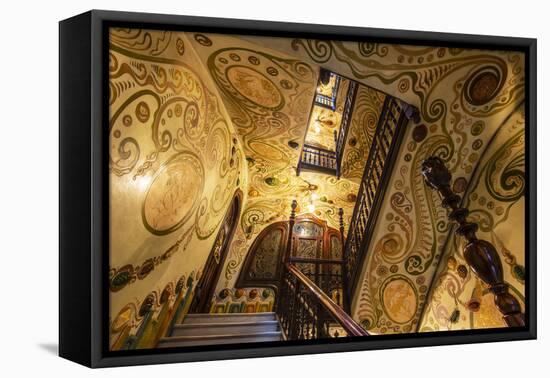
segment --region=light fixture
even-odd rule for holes
[[[315,205],[312,203],[311,202],[308,206],[308,210],[311,214],[312,213],[315,211]]]
[[[135,179],[135,180],[137,188],[142,192],[145,192],[149,186],[149,185],[151,181],[151,176],[140,176]]]

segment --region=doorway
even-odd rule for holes
[[[237,189],[230,206],[223,221],[207,260],[200,278],[195,289],[195,294],[190,308],[189,313],[208,313],[210,309],[211,301],[215,293],[216,286],[222,271],[227,254],[239,220],[242,201],[242,192]]]
[[[344,301],[344,284],[342,274],[342,268],[343,264],[342,255],[342,236],[340,231],[328,226],[326,222],[319,219],[312,214],[304,214],[296,219],[291,235],[292,241],[290,254],[288,261],[294,265],[337,304],[342,306]]]

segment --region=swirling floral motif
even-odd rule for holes
[[[189,39],[184,33],[164,34],[160,31],[130,32],[113,31],[109,54],[109,100],[110,106],[109,139],[109,160],[112,215],[110,227],[116,227],[116,232],[112,232],[110,255],[111,272],[110,281],[110,314],[115,317],[126,298],[128,285],[135,285],[134,289],[140,290],[145,280],[153,280],[161,287],[140,307],[147,311],[162,302],[168,303],[174,295],[174,286],[165,285],[171,278],[171,269],[158,269],[159,265],[170,259],[176,266],[190,257],[181,259],[176,252],[185,250],[188,243],[192,242],[196,249],[209,249],[209,238],[219,225],[227,208],[230,195],[236,188],[246,184],[246,178],[242,168],[244,158],[239,140],[230,126],[216,91],[209,88],[198,74],[195,57],[186,49]],[[197,268],[194,262],[177,269],[178,273]],[[176,231],[186,224],[185,238]],[[166,250],[158,256],[158,247]]]
[[[207,64],[210,72],[228,102],[228,110],[234,123],[239,130],[244,142],[247,156],[263,156],[267,149],[283,155],[272,156],[271,162],[286,166],[297,158],[298,152],[287,145],[288,139],[302,138],[303,125],[301,123],[305,118],[311,103],[316,76],[313,68],[299,61],[279,58],[263,52],[242,48],[227,48],[216,51],[209,56]],[[272,78],[273,74],[279,81],[277,83]],[[270,144],[265,143],[269,138]]]
[[[142,29],[133,29],[111,28],[109,36],[110,38],[110,43],[131,50],[136,51],[153,56],[161,55],[168,47],[172,37],[172,32],[168,31],[153,32]]]
[[[414,330],[418,321],[418,312],[402,325],[388,314],[380,291],[382,283],[391,275],[404,274],[418,294],[418,308],[426,301],[426,282],[430,282],[444,245],[452,245],[457,250],[454,239],[446,240],[449,229],[437,197],[426,191],[418,172],[418,164],[428,155],[435,154],[445,158],[455,175],[465,179],[465,200],[476,204],[471,214],[486,232],[497,226],[511,214],[511,206],[519,206],[525,178],[520,172],[524,157],[519,156],[520,143],[510,155],[504,154],[494,161],[489,174],[479,179],[482,184],[487,176],[497,196],[510,197],[510,202],[498,200],[488,193],[472,192],[470,178],[488,146],[497,124],[523,97],[523,59],[520,53],[345,42],[294,40],[288,51],[303,57],[303,61],[273,55],[262,47],[242,48],[253,44],[233,38],[212,35],[187,38],[198,49],[204,49],[206,58],[202,57],[223,97],[224,104],[244,144],[245,154],[232,154],[230,132],[216,131],[216,123],[225,128],[215,97],[206,91],[191,100],[181,92],[176,94],[180,99],[169,106],[162,106],[187,81],[182,75],[188,71],[177,62],[157,61],[147,64],[137,51],[121,59],[122,43],[112,43],[108,70],[118,77],[109,84],[110,100],[116,109],[132,93],[143,85],[159,93],[158,100],[146,94],[134,100],[117,118],[109,132],[113,139],[111,173],[116,174],[146,175],[157,169],[164,153],[188,149],[205,157],[205,170],[217,162],[216,170],[225,181],[207,186],[216,194],[212,197],[202,197],[197,214],[199,234],[205,238],[218,222],[208,214],[223,208],[224,193],[241,178],[238,173],[240,164],[248,165],[249,197],[228,259],[225,287],[229,287],[245,255],[249,241],[268,224],[288,217],[290,203],[295,197],[303,214],[311,203],[315,205],[315,214],[324,217],[330,222],[338,222],[337,208],[344,205],[347,222],[353,210],[353,187],[294,175],[291,164],[297,159],[306,122],[317,75],[315,65],[304,62],[316,61],[343,74],[371,84],[419,106],[422,120],[421,133],[408,134],[391,182],[374,240],[381,246],[372,256],[359,292],[358,306],[364,325],[374,333],[407,332]],[[241,80],[242,93],[238,93],[227,78],[226,68],[240,65],[255,70],[269,81],[282,95],[284,106],[277,111],[266,109],[278,102],[277,96],[263,96],[261,92],[246,91],[246,80]],[[440,303],[434,302],[434,322],[422,326],[433,329],[444,329],[455,312],[455,303],[447,305],[447,299],[458,297],[459,305],[470,292],[463,278],[451,271],[452,280],[445,284]],[[157,123],[154,150],[134,138],[133,130],[145,124],[139,119]],[[168,111],[182,115],[188,107],[185,126],[172,127]],[[462,308],[453,327],[461,326],[468,321]],[[488,67],[495,74],[486,74],[473,85],[481,67]],[[176,35],[170,44],[171,56],[178,56]],[[149,111],[135,109],[143,101]],[[249,100],[255,97],[264,98],[256,103]],[[273,201],[260,204],[266,197]]]
[[[231,244],[228,260],[224,275],[225,275],[226,283],[229,284],[229,282],[237,272],[238,268],[242,263],[247,252],[247,239],[244,234],[241,227],[238,227],[235,235]]]
[[[241,218],[241,226],[246,236],[250,239],[253,235],[260,231],[259,227],[265,226],[277,220],[288,213],[284,211],[291,203],[286,203],[281,199],[269,200],[259,199],[261,200],[251,201],[248,207],[243,211],[243,215]]]
[[[513,236],[508,232],[499,231],[501,226],[515,221],[509,218],[512,208],[520,209],[520,213],[523,213],[521,198],[523,194],[522,183],[524,179],[525,165],[524,158],[525,148],[524,144],[525,120],[522,105],[503,121],[503,123],[492,138],[478,164],[478,169],[469,184],[464,197],[464,206],[470,209],[470,219],[480,226],[479,237],[493,241],[504,262],[508,261],[510,265],[510,277],[506,277],[517,297],[523,298],[523,283],[515,277],[522,277],[522,268],[516,259],[523,259],[523,250],[511,252],[502,240],[516,243],[524,237],[521,228],[514,227]],[[434,287],[430,302],[427,306],[421,327],[422,331],[449,329],[502,327],[504,324],[492,301],[482,296],[479,310],[468,317],[459,317],[455,324],[448,321],[452,310],[458,307],[470,312],[468,305],[476,289],[476,280],[474,275],[462,274],[459,268],[465,266],[461,254],[463,242],[452,233],[445,249],[446,264],[441,264],[434,281]],[[511,174],[505,172],[513,172],[515,184],[508,192],[501,186]]]
[[[509,202],[514,201],[524,195],[525,185],[525,135],[523,129],[505,143],[488,162],[487,171],[485,178],[485,184],[492,197],[501,201]]]
[[[296,39],[291,41],[291,45],[293,50],[299,50],[300,47],[303,47],[311,58],[317,63],[325,63],[332,57],[333,49],[331,41],[317,40],[304,40]]]
[[[110,135],[113,141],[109,156],[109,167],[110,171],[118,176],[122,176],[131,172],[140,160],[141,155],[141,151],[137,135],[138,131],[132,125],[132,113],[136,114],[138,120],[142,123],[150,124],[150,117],[151,107],[155,114],[160,105],[160,99],[153,91],[143,90],[134,94],[127,99],[115,113],[111,115],[109,129]]]
[[[488,117],[502,118],[523,96],[523,79],[521,70],[516,68],[522,64],[521,54],[486,54],[476,51],[414,47],[410,49],[406,47],[389,45],[386,59],[381,60],[374,56],[364,56],[352,43],[330,42],[323,50],[323,57],[318,57],[310,48],[312,43],[294,41],[291,46],[296,51],[302,51],[312,60],[322,60],[324,65],[330,67],[345,67],[344,71],[353,77],[368,83],[381,82],[389,93],[403,93],[411,102],[419,104],[421,118],[424,123],[422,133],[406,145],[409,152],[402,154],[402,162],[396,171],[402,171],[405,167],[410,177],[395,177],[393,190],[386,198],[395,198],[391,194],[400,191],[412,206],[411,213],[397,214],[389,212],[394,206],[381,213],[380,218],[387,217],[386,222],[373,243],[366,275],[361,287],[357,311],[358,316],[366,322],[372,332],[391,332],[386,315],[380,303],[378,290],[381,280],[379,273],[386,269],[382,251],[397,251],[392,247],[401,246],[401,242],[391,238],[393,232],[411,239],[411,243],[401,255],[406,275],[429,276],[437,263],[449,229],[437,197],[425,191],[423,180],[417,176],[419,162],[429,155],[439,155],[448,161],[453,171],[458,170],[465,176],[469,177],[496,123]],[[485,96],[488,101],[481,105],[473,105],[465,101],[467,78],[473,78],[481,67],[486,67],[498,77],[498,81],[476,84],[478,98]],[[521,176],[515,172],[515,166],[521,166],[521,157],[517,161],[511,160],[509,185],[521,190]],[[453,89],[445,94],[441,91],[444,87]],[[470,127],[476,143],[467,133]],[[487,206],[499,207],[486,200]],[[506,211],[500,207],[497,211],[502,214]],[[494,176],[493,183],[502,176]],[[406,218],[412,219],[410,228]],[[493,127],[489,133],[487,124]],[[420,303],[426,299],[419,297]],[[391,224],[392,230],[386,230]]]
[[[357,91],[353,113],[350,126],[348,131],[347,142],[344,148],[342,163],[342,176],[348,179],[352,179],[358,182],[362,178],[364,167],[368,157],[373,138],[382,110],[386,95],[369,87],[360,85]]]
[[[143,175],[152,167],[160,152],[165,152],[171,147],[176,135],[180,135],[185,131],[191,137],[191,129],[198,134],[204,125],[204,120],[201,115],[205,113],[206,103],[203,88],[198,77],[194,75],[190,69],[181,62],[174,66],[165,67],[157,64],[151,64],[144,60],[137,61],[133,64],[127,63],[127,59],[121,60],[124,54],[135,55],[120,48],[113,47],[110,54],[113,62],[110,72],[111,104],[117,103],[116,110],[111,116],[110,127],[111,136],[120,141],[116,151],[118,156],[111,151],[110,158],[111,171],[120,176],[129,173],[141,162],[138,168],[138,175]],[[148,125],[152,125],[155,145],[155,151],[148,152],[143,158],[140,154],[141,149],[135,136],[140,130],[133,127],[133,119]],[[177,114],[184,106],[185,112],[183,130],[174,122],[179,116],[173,117],[174,107]],[[133,88],[144,88],[136,91],[119,104],[118,96]],[[168,93],[172,96],[167,101],[164,96]],[[170,65],[172,61],[166,60],[166,64]]]
[[[437,252],[438,246],[435,242],[438,232],[442,232],[446,231],[445,229],[437,230],[436,225],[446,223],[440,223],[440,221],[446,222],[446,215],[443,208],[435,204],[436,199],[431,191],[426,186],[420,172],[420,165],[425,158],[434,155],[438,155],[444,158],[449,158],[450,154],[449,140],[444,136],[435,136],[427,138],[415,155],[412,165],[409,181],[412,187],[413,203],[415,204],[416,218],[414,223],[416,229],[414,233],[415,239],[409,250],[411,253],[405,262],[405,269],[409,274],[416,275],[423,273],[430,267]]]
[[[363,81],[376,79],[384,85],[393,87],[398,83],[406,86],[404,79],[408,79],[411,91],[406,95],[410,102],[419,103],[424,120],[431,122],[437,122],[443,115],[443,102],[431,100],[440,84],[444,82],[446,78],[469,67],[475,69],[484,64],[504,73],[499,78],[506,77],[507,64],[504,60],[494,55],[478,53],[474,50],[440,49],[427,47],[417,48],[412,54],[411,49],[397,45],[383,45],[388,51],[383,60],[371,54],[366,56],[352,43],[333,41],[301,40],[297,39],[291,42],[292,49],[296,51],[303,50],[308,57],[316,63],[323,64],[330,63],[341,67],[342,63],[353,77]],[[509,81],[500,91],[501,95],[497,97],[488,105],[482,107],[462,105],[465,111],[472,115],[493,114],[521,98],[523,91],[522,78],[516,82]],[[404,54],[400,55],[395,53],[390,56],[398,56],[397,62],[392,64],[389,60],[391,49]],[[448,50],[450,58],[443,60]],[[409,56],[408,60],[401,59],[405,54]],[[521,63],[515,60],[516,66]]]

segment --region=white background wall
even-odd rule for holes
[[[312,377],[352,375],[358,377],[390,376],[395,377],[425,376],[454,377],[477,376],[520,377],[539,371],[534,377],[548,374],[550,348],[548,318],[549,256],[550,242],[543,237],[539,238],[539,341],[532,341],[331,354],[110,369],[93,371],[57,357],[58,173],[58,21],[93,8],[104,9],[332,24],[389,28],[534,37],[538,38],[538,80],[539,194],[539,235],[544,236],[547,231],[550,202],[547,195],[550,182],[550,176],[545,169],[550,164],[548,114],[544,105],[548,102],[550,20],[543,1],[497,1],[463,0],[451,2],[398,0],[382,1],[343,0],[321,1],[278,0],[249,2],[232,0],[163,1],[139,0],[116,1],[86,0],[69,2],[6,0],[1,4],[0,61],[0,231],[0,301],[3,307],[0,313],[0,375],[4,377],[25,376],[100,376],[108,377],[126,374],[133,377],[218,376],[250,376],[273,377],[302,375]]]

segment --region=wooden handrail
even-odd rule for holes
[[[350,336],[368,336],[368,333],[356,322],[339,306],[326,294],[308,278],[296,267],[293,265],[289,263],[285,264],[288,271],[293,274],[310,293],[315,297],[317,301],[342,327]]]

